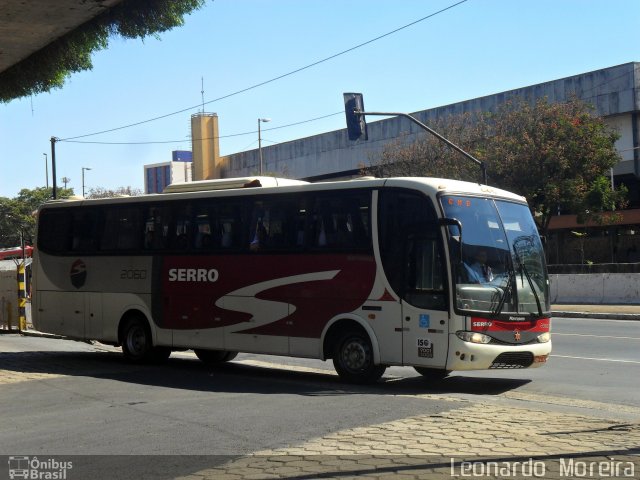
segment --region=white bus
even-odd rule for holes
[[[229,361],[238,351],[332,360],[340,377],[351,382],[376,382],[388,366],[411,366],[424,376],[443,379],[450,371],[537,367],[544,364],[551,350],[548,281],[542,245],[524,197],[484,185],[433,178],[368,179],[314,184],[260,177],[243,179],[198,182],[169,187],[172,193],[126,198],[47,202],[39,211],[34,273],[34,325],[39,331],[119,345],[130,361],[165,360],[173,350],[193,349],[201,360],[212,363]]]

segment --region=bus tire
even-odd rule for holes
[[[232,351],[227,351],[227,355],[225,357],[223,361],[226,362],[230,361],[236,358],[238,354],[238,352]]]
[[[374,364],[373,350],[371,342],[366,332],[357,330],[348,330],[339,336],[334,348],[333,357],[333,361],[334,367],[341,379],[351,383],[364,384],[376,382],[383,374],[387,366]]]
[[[437,381],[442,380],[447,377],[450,373],[450,371],[439,369],[424,367],[413,367],[416,371],[425,378],[432,381]]]
[[[221,350],[194,349],[194,352],[199,359],[206,364],[210,365],[214,365],[224,363],[229,361],[233,359],[237,356],[237,352]]]
[[[158,362],[158,363],[166,361],[170,357],[172,350],[168,347],[164,347],[156,346],[155,348],[154,346],[150,355],[150,359],[154,362]]]
[[[151,332],[146,321],[137,316],[135,316],[126,321],[122,330],[122,348],[125,358],[131,362],[138,363],[149,361],[154,359],[154,354],[158,354],[159,350],[154,349],[151,336]]]

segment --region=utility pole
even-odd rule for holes
[[[52,196],[54,200],[57,199],[57,191],[56,168],[55,145],[59,138],[52,136],[50,140],[51,142],[52,166]]]
[[[48,160],[47,153],[43,153],[43,154],[45,157],[45,170],[46,182],[46,186],[47,190],[49,188],[48,165]]]

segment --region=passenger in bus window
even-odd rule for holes
[[[487,252],[484,250],[479,250],[475,255],[473,263],[470,266],[466,263],[464,264],[470,283],[484,283],[491,282],[494,277],[491,268],[487,263]]]
[[[233,246],[233,228],[231,222],[226,222],[222,224],[221,232],[221,236],[220,243],[223,248],[229,248]]]
[[[262,218],[258,218],[252,241],[251,241],[249,246],[251,251],[257,251],[264,247],[267,237],[267,231],[264,225]]]

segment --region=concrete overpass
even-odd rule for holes
[[[0,73],[17,64],[56,40],[99,15],[108,9],[120,3],[123,0],[32,0],[28,1],[20,0],[3,0],[0,10]]]

